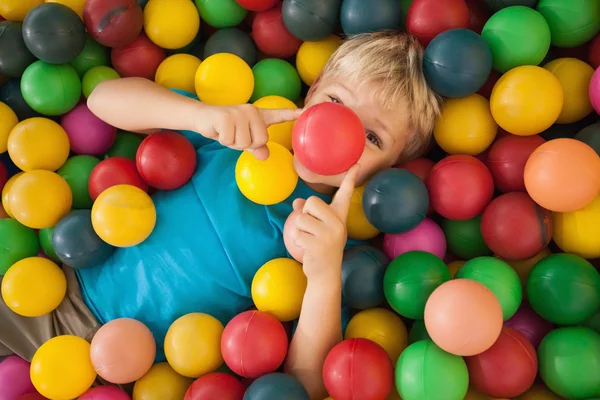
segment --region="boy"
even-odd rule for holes
[[[32,319],[17,317],[0,301],[0,356],[15,353],[30,360],[38,346],[55,335],[69,333],[90,339],[101,324],[116,318],[128,317],[140,320],[153,331],[162,360],[162,344],[168,327],[177,318],[190,312],[205,312],[225,323],[252,305],[250,287],[255,272],[267,261],[287,255],[282,238],[283,224],[293,208],[303,212],[294,229],[295,244],[305,251],[303,268],[308,280],[300,318],[285,365],[286,371],[300,379],[314,399],[326,397],[321,375],[325,355],[342,337],[340,322],[341,292],[341,265],[346,239],[345,223],[354,186],[362,184],[375,173],[418,155],[428,145],[434,121],[440,109],[440,100],[428,87],[422,73],[422,49],[414,37],[401,33],[381,32],[356,37],[344,43],[332,57],[307,95],[306,107],[329,101],[341,103],[356,112],[365,126],[366,147],[360,161],[346,173],[336,176],[320,176],[308,170],[295,158],[294,164],[301,179],[291,197],[277,205],[263,206],[252,203],[239,192],[235,180],[235,165],[240,153],[230,149],[251,151],[258,159],[267,159],[267,125],[296,119],[302,110],[260,110],[250,105],[214,107],[175,93],[143,79],[132,78],[103,82],[88,99],[89,108],[101,119],[124,130],[149,133],[159,129],[190,130],[214,140],[198,149],[198,168],[191,181],[176,191],[156,193],[153,197],[157,212],[157,224],[151,236],[139,246],[117,250],[104,265],[75,272],[65,267],[69,283],[69,293],[59,308],[50,315]],[[335,199],[330,197],[338,187]]]

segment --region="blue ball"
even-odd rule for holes
[[[441,33],[433,39],[425,50],[423,66],[426,79],[431,88],[440,95],[454,98],[467,96],[476,92],[484,85],[492,70],[492,54],[488,45],[481,36],[471,30],[463,29],[453,29]]]
[[[243,400],[273,400],[277,399],[294,400],[310,400],[309,394],[302,384],[295,378],[289,375],[281,373],[273,373],[263,376],[255,380],[248,388],[244,395]]]
[[[345,251],[342,266],[342,292],[344,305],[356,309],[365,309],[377,307],[383,303],[385,299],[383,288],[383,281],[386,268],[390,261],[384,253],[373,247],[364,245],[353,247]]]
[[[391,234],[406,232],[416,227],[426,216],[429,205],[429,196],[427,188],[418,176],[407,170],[396,168],[392,168],[378,173],[366,185],[363,196],[363,209],[367,218],[372,225],[382,232]]]
[[[375,32],[385,30],[400,30],[403,23],[402,9],[400,0],[344,0],[342,4],[340,16],[342,28],[346,35],[353,35],[370,32]]]

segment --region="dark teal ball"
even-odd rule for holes
[[[400,30],[403,23],[401,0],[344,0],[341,7],[340,18],[343,31],[347,36],[370,32],[375,32],[385,30]]]

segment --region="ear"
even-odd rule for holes
[[[309,89],[305,99],[305,104],[308,103],[309,103],[310,99],[317,88],[322,76],[322,74],[320,74],[315,80]]]

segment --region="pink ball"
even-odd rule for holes
[[[20,396],[31,393],[37,393],[30,379],[30,364],[26,361],[16,356],[10,356],[0,363],[0,400],[17,400]]]
[[[283,234],[284,243],[288,251],[292,257],[296,260],[301,263],[303,262],[304,250],[294,244],[293,233],[295,229],[294,225],[296,218],[301,214],[297,211],[293,211],[289,216],[286,221],[284,225]]]
[[[552,323],[545,320],[534,311],[528,304],[524,302],[513,316],[503,324],[518,331],[524,335],[536,349],[538,347],[542,340],[554,327]]]
[[[435,222],[428,218],[426,218],[414,228],[407,232],[399,234],[384,234],[383,249],[388,258],[392,260],[396,258],[400,255],[410,251],[423,251],[431,253],[437,256],[441,259],[444,259],[446,252],[446,240],[443,231]]]
[[[98,156],[106,153],[114,142],[116,135],[116,128],[111,126],[94,115],[89,109],[85,103],[81,103],[68,113],[63,116],[61,123],[69,138],[71,150],[77,154]]]
[[[593,107],[598,114],[600,114],[600,66],[595,72],[590,83],[589,92],[589,96]]]
[[[78,400],[132,400],[126,392],[119,388],[114,386],[99,386],[91,389],[81,396],[80,396]]]

